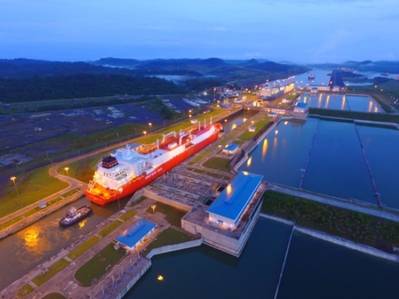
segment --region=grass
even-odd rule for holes
[[[34,170],[22,175],[18,176],[16,181],[18,193],[11,183],[4,189],[0,196],[0,203],[1,207],[0,212],[0,217],[2,217],[16,211],[21,208],[36,202],[62,189],[68,187],[66,183],[50,176],[49,176],[47,167],[43,167]]]
[[[120,216],[119,218],[125,222],[126,221],[130,219],[136,215],[137,214],[135,210],[130,210]]]
[[[62,194],[63,197],[68,197],[74,194],[75,194],[80,191],[80,188],[75,188],[71,190],[70,190],[67,192]]]
[[[229,171],[231,170],[230,164],[230,160],[228,159],[223,158],[219,157],[213,157],[209,159],[202,165],[205,167],[219,170],[228,172]]]
[[[89,249],[99,242],[100,240],[101,239],[96,236],[92,236],[74,248],[68,255],[68,257],[72,260],[76,259],[77,258],[83,254]]]
[[[24,297],[30,294],[34,290],[32,286],[28,284],[26,284],[22,286],[17,292],[17,297]]]
[[[67,298],[63,295],[59,293],[55,292],[51,293],[50,293],[44,296],[42,299],[64,299]]]
[[[37,286],[41,286],[49,280],[59,272],[63,270],[65,268],[70,264],[70,262],[64,259],[60,259],[49,267],[45,273],[40,274],[32,279],[32,280]]]
[[[101,230],[98,234],[102,237],[104,238],[105,237],[112,232],[118,227],[122,224],[122,222],[118,220],[114,220],[114,221],[110,223]]]
[[[327,109],[309,108],[309,115],[316,115],[333,117],[337,117],[350,119],[365,120],[369,121],[388,122],[392,122],[399,123],[399,115],[397,114],[374,113],[370,113],[350,111],[348,111]]]
[[[373,246],[388,251],[392,250],[392,246],[399,246],[399,224],[391,221],[360,213],[317,203],[304,199],[280,193],[270,191],[265,193],[264,201],[262,212],[278,216],[293,221],[299,225],[322,231],[351,240]]]
[[[230,176],[218,174],[210,171],[202,170],[204,169],[192,168],[187,168],[191,171],[198,173],[207,175],[213,177],[217,177],[215,178],[230,180],[231,178]]]
[[[163,231],[158,235],[154,241],[149,244],[143,253],[144,256],[148,254],[152,249],[168,245],[171,245],[185,242],[193,240],[193,238],[187,234],[183,232],[172,227],[170,227]]]
[[[175,226],[180,227],[181,223],[181,219],[186,213],[186,211],[180,210],[159,202],[156,203],[155,213],[161,213],[165,215],[166,219],[170,224]],[[148,213],[153,213],[151,208],[150,206],[147,210]]]
[[[266,128],[267,128],[270,123],[271,123],[271,119],[269,117],[265,116],[265,117],[261,119],[254,124],[255,128],[255,132],[251,132],[247,130],[238,137],[239,143],[241,144],[255,137],[256,136]]]
[[[100,279],[100,278],[122,259],[126,254],[125,250],[121,248],[116,250],[114,248],[112,242],[100,251],[91,259],[79,268],[75,274],[75,278],[81,285],[86,287],[90,286]]]

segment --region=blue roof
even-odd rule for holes
[[[234,151],[238,149],[240,147],[236,144],[232,143],[230,144],[228,144],[225,148],[225,150],[230,151]]]
[[[236,221],[243,211],[259,186],[262,182],[263,176],[249,173],[247,172],[241,172],[236,175],[229,185],[222,192],[219,196],[211,205],[208,209],[208,212]]]
[[[296,106],[300,108],[307,108],[307,104],[303,102],[297,102]]]
[[[124,245],[130,248],[134,247],[139,241],[153,229],[157,226],[152,222],[145,219],[142,219],[139,221],[131,228],[124,234],[118,237],[117,238],[116,240],[123,245]]]

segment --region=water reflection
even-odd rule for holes
[[[268,148],[268,140],[269,139],[265,138],[262,144],[262,160],[264,160],[266,156]]]
[[[36,226],[33,226],[23,232],[24,233],[18,237],[21,237],[23,239],[25,247],[27,247],[30,251],[34,251],[38,250],[39,241],[40,235],[40,228]]]

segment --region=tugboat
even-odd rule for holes
[[[87,217],[92,213],[92,209],[88,206],[83,206],[79,208],[77,208],[73,207],[69,209],[65,217],[64,217],[60,220],[59,225],[62,227],[68,227],[78,222]]]

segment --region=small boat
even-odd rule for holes
[[[315,75],[313,74],[309,74],[308,77],[308,81],[314,81],[315,79]]]
[[[65,217],[64,217],[60,220],[59,225],[62,227],[68,227],[84,219],[89,216],[92,212],[92,209],[88,206],[83,206],[79,208],[77,208],[73,207],[69,209]]]

